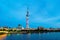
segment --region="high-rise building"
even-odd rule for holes
[[[26,20],[26,27],[28,30],[29,26],[29,12],[27,7],[27,9]]]

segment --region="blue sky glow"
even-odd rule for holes
[[[26,28],[26,17],[27,9],[27,5],[29,8],[29,13],[30,15],[29,20],[29,24],[31,28],[37,28],[37,26],[42,26],[46,28],[52,27],[56,28],[60,28],[60,0],[0,0],[0,26],[5,26],[5,25],[13,27],[17,27],[18,24],[22,24],[24,28],[25,26]]]

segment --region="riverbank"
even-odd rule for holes
[[[18,31],[14,30],[15,31],[9,30],[11,31],[7,30],[8,31],[0,31],[0,34],[8,33],[6,34],[10,33],[8,34],[15,33],[25,34],[30,33],[39,33],[50,32],[60,32],[60,30],[16,30]]]

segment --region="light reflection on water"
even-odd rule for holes
[[[60,32],[51,32],[49,33],[37,33],[29,34],[31,33],[27,34],[5,34],[1,36],[0,35],[0,40],[60,40]]]
[[[4,40],[6,38],[7,34],[4,34],[0,35],[0,40]]]

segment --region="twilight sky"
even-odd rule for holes
[[[29,12],[30,16],[29,19],[29,24],[31,28],[37,28],[37,26],[42,26],[46,28],[52,27],[56,28],[60,28],[60,0],[0,0],[0,26],[4,26],[17,27],[18,24],[20,24],[24,27],[26,27],[26,17],[27,5],[29,8]]]

